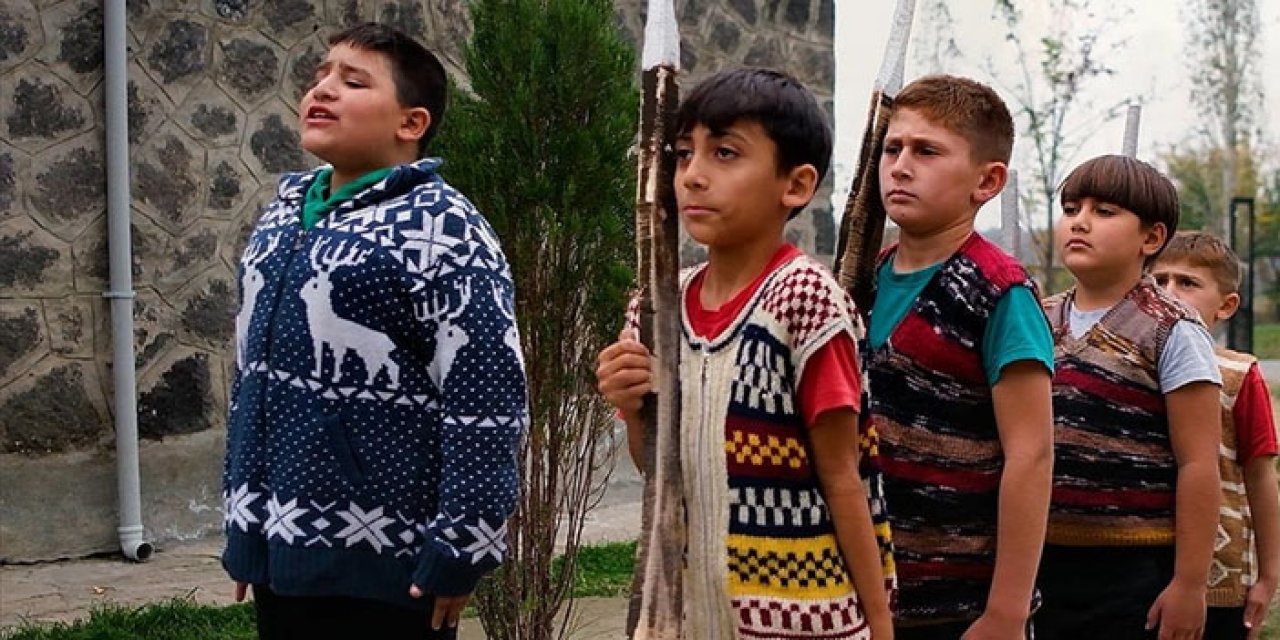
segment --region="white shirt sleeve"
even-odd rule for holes
[[[1205,327],[1199,323],[1185,320],[1175,323],[1158,362],[1160,385],[1163,393],[1167,394],[1193,382],[1209,382],[1221,387],[1222,381],[1214,352],[1214,341]]]

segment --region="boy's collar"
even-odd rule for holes
[[[438,168],[443,164],[443,159],[436,157],[428,157],[409,163],[396,166],[391,173],[368,190],[366,194],[377,194],[394,191],[397,186],[405,183],[414,184],[420,182],[426,177],[437,172]],[[332,170],[332,164],[326,164],[308,171],[285,174],[281,179],[277,195],[280,200],[301,202],[315,179],[325,170]],[[405,179],[412,176],[411,180]]]

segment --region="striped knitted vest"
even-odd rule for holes
[[[1080,338],[1071,337],[1068,320],[1075,289],[1044,300],[1055,342],[1055,373],[1053,379],[1053,404],[1055,420],[1054,486],[1052,495],[1047,540],[1050,544],[1085,546],[1144,546],[1173,544],[1176,466],[1170,442],[1165,400],[1159,382],[1159,358],[1175,323],[1196,318],[1195,313],[1164,293],[1147,276]]]
[[[900,587],[897,618],[909,624],[976,618],[984,610],[994,566],[998,492],[1003,460],[990,392],[981,357],[985,328],[998,300],[1014,285],[1035,288],[1021,264],[975,232],[927,283],[916,302],[880,348],[867,353],[871,393],[870,417],[880,437],[880,453]],[[892,255],[892,248],[881,257],[882,263]]]
[[[1227,607],[1244,607],[1248,588],[1252,586],[1257,576],[1257,562],[1252,519],[1246,492],[1243,466],[1239,463],[1237,438],[1233,414],[1234,405],[1246,375],[1257,359],[1251,355],[1218,347],[1216,354],[1223,381],[1221,394],[1222,410],[1222,442],[1219,459],[1222,493],[1219,523],[1213,560],[1210,571],[1207,601],[1210,606]]]
[[[796,403],[796,388],[809,357],[840,332],[859,339],[864,331],[853,304],[822,265],[800,255],[769,275],[735,321],[719,336],[709,341],[693,335],[686,312],[683,319],[686,339],[682,351],[682,465],[688,533],[684,595],[687,637],[708,639],[804,637],[864,638],[870,635],[813,466],[807,430]],[[698,271],[692,270],[683,277],[682,295]],[[877,483],[868,489],[880,500]],[[882,521],[879,532],[888,533]]]

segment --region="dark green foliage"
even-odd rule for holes
[[[573,588],[563,572],[552,571],[557,535],[568,540],[563,550],[572,569],[585,513],[597,497],[608,462],[611,413],[596,394],[593,372],[598,351],[617,336],[632,279],[635,164],[628,152],[635,135],[639,108],[634,55],[615,26],[613,4],[605,0],[475,0],[470,6],[475,32],[464,53],[472,93],[455,88],[438,139],[429,151],[444,158],[443,176],[471,199],[495,228],[514,272],[520,329],[527,367],[531,422],[522,454],[524,476],[521,503],[510,527],[510,551],[504,567],[481,587],[475,601],[490,637],[553,638],[560,605]]]
[[[226,607],[200,605],[185,599],[174,599],[166,602],[154,603],[135,608],[110,605],[94,610],[87,619],[67,624],[35,625],[23,626],[0,632],[0,638],[7,640],[136,640],[142,638],[149,640],[251,640],[257,637],[252,604],[242,604]]]

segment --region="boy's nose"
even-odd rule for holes
[[[332,99],[334,96],[333,83],[327,78],[323,78],[316,83],[312,89],[312,94],[314,98]]]
[[[680,175],[680,182],[682,186],[688,189],[701,189],[706,187],[706,179],[705,175],[696,159],[690,159]]]
[[[887,164],[890,176],[899,180],[909,178],[911,174],[902,154],[896,156],[892,156],[888,159]],[[882,156],[882,162],[887,162]]]

